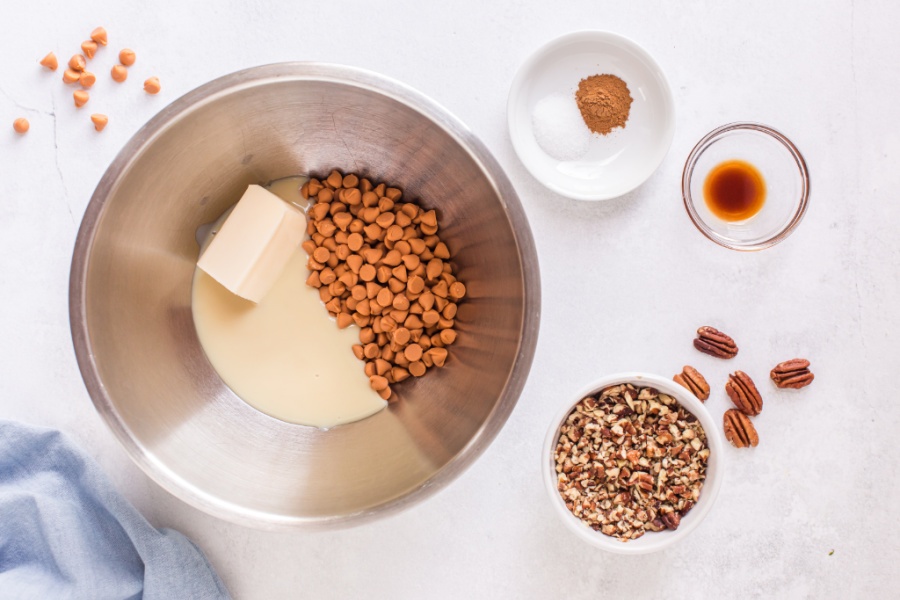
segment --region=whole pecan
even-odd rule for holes
[[[701,373],[694,368],[687,365],[683,367],[683,372],[674,376],[672,380],[691,391],[700,401],[706,401],[709,397],[711,388]]]
[[[730,375],[725,386],[726,391],[734,404],[741,411],[750,416],[754,416],[759,415],[763,407],[763,400],[753,381],[747,374],[742,371],[737,371]]]
[[[814,374],[809,370],[810,362],[804,359],[796,358],[778,364],[770,373],[770,376],[778,388],[789,388],[798,389],[808,385],[814,380]]]
[[[730,409],[724,413],[723,420],[723,425],[726,439],[738,448],[751,447],[756,447],[760,441],[756,430],[749,418],[739,410],[734,409]]]
[[[738,354],[738,348],[733,339],[729,336],[709,326],[702,326],[697,331],[698,336],[693,342],[694,347],[698,350],[705,353],[719,358],[728,359],[732,358]]]

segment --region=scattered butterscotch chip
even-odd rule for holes
[[[96,53],[98,46],[96,42],[92,40],[88,40],[81,44],[81,48],[85,56],[89,59],[93,59]]]
[[[149,94],[153,95],[157,94],[161,90],[161,86],[158,77],[152,77],[147,79],[144,83],[144,90]]]
[[[111,70],[111,76],[113,80],[120,83],[125,81],[127,79],[128,73],[127,69],[122,65],[118,65],[113,66]]]
[[[96,80],[96,76],[92,73],[87,71],[83,71],[80,75],[79,80],[80,85],[86,88],[90,88],[95,84]]]
[[[797,389],[804,387],[812,383],[814,377],[813,373],[809,370],[810,362],[805,359],[795,358],[778,364],[770,373],[771,378],[777,387]]]
[[[58,61],[56,56],[53,52],[49,52],[42,60],[41,58],[40,64],[44,67],[52,71],[56,71],[58,67]]]
[[[677,374],[672,378],[675,382],[691,391],[699,400],[706,401],[710,395],[710,387],[703,375],[693,367],[685,365],[681,374]]]
[[[726,439],[737,448],[754,447],[758,446],[759,440],[758,434],[754,426],[747,415],[736,409],[730,409],[724,413],[723,420],[723,426]]]
[[[79,81],[80,77],[80,73],[71,69],[65,69],[63,76],[63,82],[67,84],[71,84]]]
[[[20,134],[24,134],[30,129],[30,125],[29,121],[25,118],[16,118],[13,123],[13,128],[15,132]]]
[[[96,113],[91,115],[91,121],[93,122],[95,129],[99,132],[104,129],[108,122],[108,117],[103,114]]]
[[[120,51],[119,56],[119,60],[122,65],[126,66],[130,66],[134,64],[136,60],[136,55],[134,51],[127,48]]]
[[[90,36],[91,40],[102,46],[106,46],[108,43],[107,31],[102,27],[97,27],[92,31]]]
[[[82,107],[88,102],[90,97],[88,92],[84,90],[76,90],[73,94],[74,103],[76,107]]]
[[[69,68],[74,71],[80,72],[84,70],[86,66],[86,60],[84,56],[80,54],[77,54],[72,56],[68,63]]]

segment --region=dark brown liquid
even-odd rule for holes
[[[713,214],[726,221],[740,221],[748,219],[758,213],[764,204],[766,196],[766,186],[762,174],[750,163],[740,160],[728,160],[714,167],[707,176],[703,188],[703,193],[706,204]]]

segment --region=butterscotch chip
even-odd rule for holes
[[[465,296],[466,292],[466,288],[464,284],[458,281],[456,281],[449,285],[449,295],[453,298],[457,300],[461,299]]]
[[[407,346],[404,351],[404,354],[407,360],[411,362],[418,361],[422,356],[423,352],[422,347],[418,344],[414,343]]]
[[[429,281],[434,280],[443,272],[443,263],[440,259],[434,258],[427,263],[426,268],[426,276]]]
[[[81,47],[82,50],[87,59],[93,59],[98,48],[98,44],[92,40],[82,42]]]
[[[56,56],[53,52],[49,52],[42,60],[41,58],[40,64],[46,68],[52,71],[56,71],[58,67],[58,61]]]
[[[106,46],[108,42],[107,33],[104,27],[97,27],[91,32],[90,36],[91,40],[95,42],[100,45]]]
[[[380,375],[375,374],[375,375],[370,376],[370,384],[373,390],[380,391],[386,389],[388,386],[388,382],[386,378]]]
[[[345,190],[347,191],[344,195],[343,200],[347,205],[354,206],[361,204],[361,193],[356,189]]]
[[[63,74],[63,82],[67,84],[75,83],[75,82],[79,81],[80,77],[80,73],[71,69],[66,69]]]
[[[94,125],[96,131],[99,132],[103,130],[108,123],[108,117],[103,114],[96,113],[91,115],[91,120]],[[318,275],[316,274],[316,278],[315,282],[318,283]],[[313,287],[318,287],[318,285],[313,285]],[[309,280],[306,282],[309,284]]]
[[[83,71],[79,77],[79,81],[80,85],[86,88],[92,87],[96,81],[96,76],[92,73],[87,71]]]
[[[367,262],[372,265],[376,265],[382,258],[384,253],[382,249],[378,248],[368,248],[362,253],[366,261]]]
[[[83,90],[76,90],[73,94],[74,103],[76,107],[81,107],[85,105],[89,100],[89,95],[87,91]]]
[[[119,83],[123,82],[127,79],[128,75],[128,71],[124,66],[120,65],[114,65],[111,69],[111,76],[113,80]]]
[[[438,297],[444,299],[448,297],[449,293],[449,289],[447,283],[443,281],[439,281],[432,289],[433,294]]]
[[[445,363],[446,359],[448,355],[448,351],[444,348],[436,347],[428,350],[426,354],[431,357],[434,365],[438,367],[443,367]]]
[[[71,57],[68,63],[69,68],[74,71],[79,72],[83,71],[86,66],[86,60],[84,56],[80,54],[76,54]]]
[[[393,341],[402,346],[406,345],[410,339],[410,331],[405,327],[398,327],[393,333]]]
[[[119,56],[119,60],[122,65],[126,66],[131,66],[135,63],[136,59],[136,55],[134,51],[130,49],[126,48],[120,51]]]
[[[313,258],[318,262],[323,263],[327,263],[330,253],[327,249],[323,247],[318,247],[313,253]]]
[[[457,337],[457,333],[452,329],[445,329],[441,330],[439,336],[444,345],[451,345],[456,341]]]
[[[158,77],[151,77],[146,79],[143,87],[145,92],[151,95],[154,95],[159,93],[161,89],[161,85]]]
[[[376,275],[376,271],[375,267],[370,264],[366,264],[359,268],[359,276],[363,281],[370,282],[374,280]]]
[[[343,180],[341,173],[334,169],[325,180],[326,183],[333,188],[337,188],[341,187]]]
[[[387,307],[391,305],[393,301],[393,295],[391,291],[387,288],[382,288],[379,292],[376,297],[377,303],[383,307]]]
[[[409,363],[408,369],[411,374],[416,377],[421,377],[425,374],[427,369],[424,363],[419,361]]]
[[[409,292],[413,294],[417,294],[421,293],[424,289],[425,285],[424,281],[420,276],[415,276],[408,279],[407,286],[406,286]]]
[[[13,128],[16,133],[20,134],[24,134],[28,132],[30,128],[30,122],[25,118],[16,118],[13,123]]]

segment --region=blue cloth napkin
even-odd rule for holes
[[[230,599],[228,592],[199,549],[177,531],[153,528],[111,485],[97,464],[57,431],[0,420],[0,599],[145,599]]]

